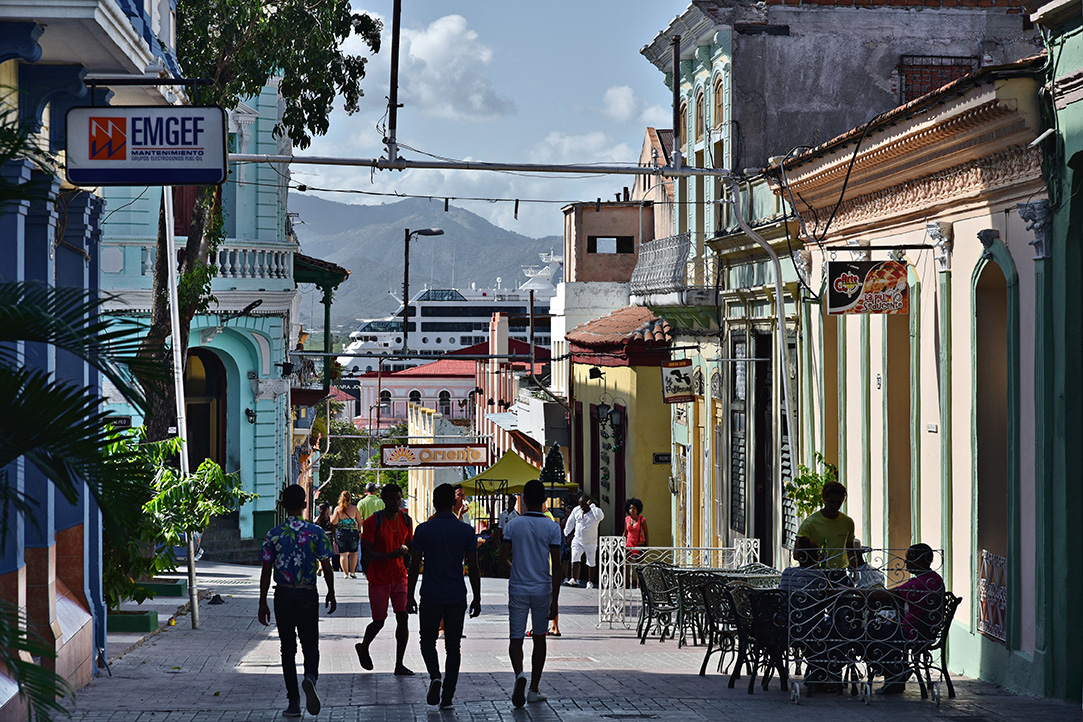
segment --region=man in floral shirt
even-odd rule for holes
[[[330,560],[332,549],[329,539],[320,527],[301,518],[307,504],[307,494],[300,485],[291,485],[282,492],[281,504],[287,514],[286,522],[268,531],[261,550],[262,569],[258,621],[266,627],[269,623],[271,614],[267,600],[272,574],[275,582],[274,615],[281,642],[282,667],[286,685],[288,705],[283,717],[301,717],[301,711],[295,655],[299,637],[304,661],[304,674],[301,686],[305,693],[307,711],[313,715],[318,714],[321,706],[315,687],[318,676],[319,655],[318,638],[318,595],[316,585],[317,565],[321,565],[328,589],[326,603],[329,614],[337,609],[334,591],[334,576]]]

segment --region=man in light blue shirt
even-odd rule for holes
[[[515,675],[512,699],[514,707],[521,707],[526,702],[542,702],[547,698],[540,693],[539,685],[546,656],[546,633],[549,620],[556,617],[558,610],[561,533],[559,525],[544,515],[543,510],[546,494],[544,484],[538,480],[531,480],[524,486],[523,501],[526,513],[506,523],[499,559],[501,567],[507,569],[512,555],[508,588],[509,628],[510,633],[509,654]],[[529,693],[527,693],[527,678],[523,670],[523,647],[528,611],[531,615],[533,650]]]

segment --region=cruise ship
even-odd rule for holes
[[[426,288],[412,297],[410,305],[409,345],[412,354],[437,357],[456,350],[488,341],[489,325],[493,313],[500,312],[509,317],[509,337],[530,343],[530,291],[534,292],[534,329],[535,345],[549,348],[550,344],[549,306],[561,279],[563,258],[550,252],[539,254],[542,265],[523,267],[525,280],[515,289],[501,288],[502,279],[497,277],[495,288],[446,289]],[[402,349],[402,303],[395,313],[385,318],[364,320],[350,336],[351,341],[337,361],[347,373],[376,371],[379,357],[394,354]],[[415,359],[397,359],[384,363],[384,370],[399,370],[427,362],[423,358]]]

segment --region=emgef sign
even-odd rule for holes
[[[67,114],[67,178],[72,184],[82,186],[132,185],[218,185],[226,180],[226,117],[221,107],[149,106],[111,107],[72,107]]]
[[[488,445],[484,444],[401,444],[381,446],[381,459],[383,467],[415,467],[474,466],[489,465]]]

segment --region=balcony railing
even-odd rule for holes
[[[229,279],[286,279],[292,277],[292,250],[269,249],[265,247],[225,245],[219,249],[214,260],[218,277]]]
[[[686,233],[644,243],[640,248],[638,261],[631,278],[630,286],[632,294],[641,295],[669,293],[687,289],[687,267],[691,242],[691,235]]]

